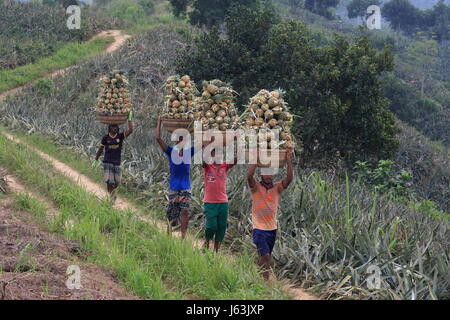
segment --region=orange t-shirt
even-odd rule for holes
[[[280,195],[284,190],[282,182],[275,183],[272,189],[266,189],[260,182],[256,182],[255,191],[252,192],[252,220],[253,228],[268,231],[277,229],[277,214]]]

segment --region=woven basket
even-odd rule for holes
[[[172,132],[178,129],[185,129],[189,131],[189,132],[193,132],[194,128],[194,125],[193,120],[189,119],[174,119],[166,118],[161,120],[162,123],[166,131],[171,132]]]
[[[103,114],[97,113],[97,118],[101,123],[106,124],[114,124],[118,125],[123,124],[127,121],[128,117],[128,114],[116,114],[112,115],[108,114]]]
[[[258,158],[257,168],[258,167],[266,167],[281,168],[285,166],[287,162],[287,150],[283,149],[274,149],[276,150],[268,149],[254,149],[248,150],[249,149],[245,150],[245,158],[247,163],[249,163],[250,159],[250,152],[258,152],[260,156],[260,154],[266,152],[267,156],[267,157],[271,158],[272,152],[278,152],[278,161],[273,161],[275,162],[270,161],[269,163],[261,163],[261,159]]]

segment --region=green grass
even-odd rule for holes
[[[78,240],[88,259],[102,266],[112,269],[125,287],[143,298],[158,299],[187,299],[191,298],[210,299],[280,299],[287,298],[278,284],[270,286],[264,282],[254,263],[255,257],[244,251],[240,256],[234,259],[209,252],[205,253],[193,248],[192,243],[171,237],[154,226],[141,220],[133,212],[114,210],[108,202],[101,202],[93,195],[76,185],[69,179],[55,172],[50,163],[42,159],[30,148],[10,142],[0,135],[0,160],[4,166],[30,186],[35,188],[55,203],[61,213],[51,224],[50,231],[62,233],[65,237]],[[23,206],[30,206],[28,198]]]
[[[0,92],[11,89],[42,77],[55,70],[67,67],[80,62],[83,59],[88,58],[103,51],[113,40],[110,36],[106,38],[100,38],[84,43],[69,43],[65,45],[54,54],[48,57],[42,59],[35,63],[22,66],[12,70],[4,70],[0,71]]]
[[[14,194],[14,203],[17,208],[32,213],[41,220],[45,218],[46,216],[47,209],[45,205],[39,200],[24,192],[20,192],[22,193],[18,193]]]

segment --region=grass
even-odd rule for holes
[[[48,57],[42,59],[35,63],[21,66],[12,70],[4,70],[0,71],[0,92],[11,89],[42,77],[55,70],[67,67],[80,62],[83,59],[88,58],[103,51],[113,40],[110,36],[106,38],[100,38],[84,43],[77,43],[75,42],[66,44],[54,54]]]
[[[88,259],[104,267],[112,269],[125,287],[143,298],[160,299],[186,299],[190,298],[211,299],[279,299],[287,298],[278,285],[267,285],[259,274],[254,263],[254,257],[246,252],[235,259],[230,259],[224,256],[216,255],[211,252],[202,253],[192,247],[192,243],[173,238],[155,228],[156,227],[137,218],[136,214],[130,211],[115,210],[106,202],[100,202],[96,197],[74,184],[67,178],[53,171],[51,164],[41,158],[33,151],[27,147],[9,142],[0,134],[0,161],[12,172],[53,201],[62,213],[51,223],[50,230],[61,233],[68,238],[78,240]],[[31,207],[30,199],[21,202],[24,207]]]
[[[24,192],[22,192],[14,194],[14,203],[17,208],[32,213],[41,220],[45,218],[47,210],[46,206],[39,200],[35,198],[29,194]]]

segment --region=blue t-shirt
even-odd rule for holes
[[[185,190],[191,188],[190,181],[190,167],[191,159],[195,152],[193,146],[189,149],[184,151],[182,157],[180,157],[177,150],[173,151],[173,147],[168,145],[166,152],[169,160],[170,166],[170,190]]]

